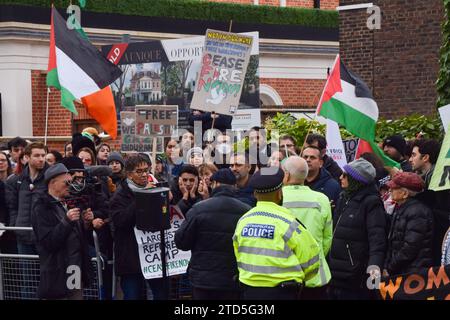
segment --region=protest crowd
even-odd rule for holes
[[[319,299],[377,299],[376,290],[368,289],[367,282],[450,263],[449,223],[450,201],[449,190],[434,192],[428,188],[440,150],[439,141],[421,138],[407,142],[400,134],[386,138],[380,146],[389,157],[401,164],[400,168],[385,167],[375,154],[368,153],[340,168],[326,152],[327,141],[319,134],[310,133],[304,143],[284,135],[275,143],[267,141],[264,128],[256,127],[245,133],[250,144],[244,152],[237,152],[230,131],[216,131],[215,140],[195,144],[193,132],[185,130],[183,135],[165,140],[165,151],[153,158],[147,153],[120,153],[101,140],[96,129],[87,127],[66,143],[63,155],[38,141],[29,141],[16,137],[7,143],[7,150],[0,152],[0,217],[2,225],[14,227],[33,227],[33,232],[7,230],[0,238],[1,253],[16,254],[38,254],[40,261],[40,281],[36,299],[82,299],[81,289],[68,289],[67,284],[67,266],[80,267],[82,287],[89,286],[94,271],[89,261],[93,254],[92,230],[99,236],[101,254],[113,261],[122,299],[147,299],[146,288],[150,289],[152,300],[169,300],[170,277],[145,279],[142,273],[135,230],[138,207],[135,190],[169,186],[169,205],[177,207],[185,219],[175,234],[177,250],[192,251],[186,276],[194,299]],[[103,269],[106,298],[112,299],[112,265]],[[27,271],[18,264],[17,273]],[[21,292],[28,299],[31,293]],[[26,274],[21,281],[28,281]]]

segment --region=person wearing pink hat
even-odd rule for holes
[[[415,272],[433,265],[433,254],[432,250],[433,238],[433,216],[431,210],[424,204],[415,197],[424,190],[425,186],[424,182],[416,173],[408,172],[401,172],[396,175],[387,184],[390,189],[392,197],[396,204],[391,225],[388,236],[388,248],[385,261],[384,270],[384,276]]]

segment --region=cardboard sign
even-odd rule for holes
[[[160,247],[161,240],[160,236],[160,232],[146,232],[134,228],[135,235],[138,247],[141,269],[143,275],[145,279],[162,278],[162,263]],[[180,227],[185,218],[176,206],[170,206],[171,222],[171,227],[169,230],[165,230],[166,250],[166,256],[167,276],[185,274],[191,257],[191,252],[178,250],[174,241],[175,233]]]
[[[120,113],[121,125],[121,138],[122,136],[121,150],[119,150],[123,153],[148,153],[152,152],[153,146],[152,147],[153,141],[152,137],[138,136],[136,134],[136,116],[135,112],[124,111]],[[160,153],[163,149],[163,138],[157,140],[157,149]]]
[[[450,189],[450,130],[447,130],[440,152],[430,183],[429,188],[431,190],[438,191]]]
[[[140,136],[159,137],[163,136],[168,137],[172,136],[173,132],[176,128],[178,123],[178,106],[154,105],[150,105],[146,106],[142,105],[138,105],[136,108],[136,135]]]
[[[239,34],[208,29],[206,33],[205,44],[200,71],[196,79],[196,85],[190,108],[205,111],[228,115],[232,115],[236,113],[238,108],[240,98],[251,53],[253,37]]]

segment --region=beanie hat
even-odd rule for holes
[[[390,146],[394,148],[403,156],[405,155],[406,147],[407,145],[405,139],[400,135],[392,135],[394,136],[387,137],[383,142],[383,148],[386,146]]]
[[[115,161],[119,162],[122,166],[123,169],[125,165],[124,159],[119,152],[111,152],[107,159],[106,163],[108,166],[110,162]]]
[[[193,155],[198,154],[202,155],[203,157],[203,150],[199,147],[195,147],[190,149],[189,149],[186,156],[186,160],[189,161]]]
[[[86,137],[78,133],[73,135],[73,138],[71,143],[72,145],[72,150],[74,155],[78,155],[79,150],[85,147],[91,149],[94,155],[96,154],[95,145],[93,141]]]
[[[216,172],[211,176],[210,181],[214,181],[225,184],[230,185],[235,185],[236,183],[236,178],[232,171],[228,168],[224,168],[222,169],[221,169]]]
[[[360,159],[355,160],[344,166],[344,171],[354,179],[366,185],[370,183],[375,179],[376,175],[376,171],[374,167],[371,163],[361,157]]]
[[[72,157],[68,157],[63,159],[62,162],[65,166],[70,172],[75,171],[85,171],[85,169],[82,161],[79,157],[73,156]]]

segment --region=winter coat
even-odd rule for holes
[[[332,203],[332,208],[337,204],[341,190],[340,185],[326,169],[322,168],[320,170],[319,177],[315,181],[309,182],[305,181],[305,185],[309,186],[313,191],[320,192],[324,194],[329,198]]]
[[[344,192],[338,202],[334,222],[334,235],[331,249],[329,255],[329,265],[332,275],[331,284],[336,287],[349,289],[366,288],[366,281],[368,277],[366,273],[367,267],[373,265],[378,266],[382,271],[386,248],[386,221],[384,208],[375,186],[372,184],[361,189],[348,199],[344,197]]]
[[[390,275],[394,275],[417,272],[421,269],[433,266],[432,259],[433,229],[433,216],[431,210],[426,206],[414,198],[409,198],[405,203],[395,209],[388,237],[388,248],[386,256],[385,267]]]
[[[47,193],[39,195],[33,206],[32,223],[33,228],[36,239],[36,243],[40,261],[40,279],[38,291],[39,298],[46,299],[57,299],[67,297],[69,293],[67,282],[68,277],[74,274],[68,266],[75,265],[81,268],[81,279],[83,287],[88,287],[92,281],[93,269],[88,252],[87,239],[91,236],[90,231],[85,230],[81,224],[81,220],[73,222],[67,219],[66,215],[67,211],[59,202]]]
[[[175,242],[178,249],[185,250],[191,250],[192,256],[190,261],[188,270],[189,278],[193,286],[199,288],[215,290],[238,290],[237,281],[233,278],[238,275],[238,271],[233,249],[232,237],[238,221],[242,215],[251,209],[251,207],[235,198],[234,190],[228,186],[221,186],[213,190],[212,197],[208,199],[195,204],[189,211],[185,220],[175,235]]]
[[[10,216],[10,226],[21,227],[31,227],[31,222],[32,208],[39,195],[45,193],[47,189],[47,185],[44,181],[44,173],[48,167],[47,163],[44,168],[39,173],[35,180],[31,181],[29,168],[27,165],[21,175],[16,177],[11,177],[13,183],[7,183],[7,191],[6,198]],[[34,244],[35,242],[34,233],[27,231],[16,231],[17,241],[26,244]]]
[[[256,198],[254,196],[254,190],[252,187],[248,186],[246,187],[237,189],[235,192],[235,198],[243,202],[251,207],[255,207],[257,202]]]
[[[118,275],[135,274],[141,274],[140,262],[137,242],[135,236],[134,229],[136,222],[136,202],[134,194],[128,185],[126,180],[123,180],[110,201],[110,207],[112,219],[114,227],[114,247],[116,272]]]

